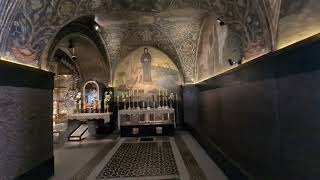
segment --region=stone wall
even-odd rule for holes
[[[0,137],[0,145],[1,149],[0,158],[0,179],[11,179],[19,177],[22,179],[37,176],[44,179],[49,174],[53,172],[53,153],[52,130],[52,96],[53,78],[52,74],[31,68],[24,67],[20,65],[4,62],[0,62]],[[41,175],[37,172],[40,168],[42,170]]]

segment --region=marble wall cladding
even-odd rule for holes
[[[0,86],[0,145],[1,149],[0,156],[0,179],[12,179],[23,174],[47,160],[53,157],[52,126],[52,90],[38,89],[19,87]]]

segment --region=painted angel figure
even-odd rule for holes
[[[81,112],[81,107],[82,101],[81,103],[82,93],[79,91],[78,90],[76,97],[75,96],[76,101],[75,99],[76,112],[78,113]]]

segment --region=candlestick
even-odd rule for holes
[[[129,105],[128,104],[128,109],[131,109],[131,96],[129,95],[128,99]]]
[[[124,110],[128,109],[126,107],[126,99],[127,101],[126,97],[126,93],[123,97],[122,95],[122,100],[124,104]]]

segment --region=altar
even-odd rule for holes
[[[85,133],[89,133],[91,135],[95,135],[96,133],[97,127],[98,129],[97,125],[99,122],[100,121],[102,126],[107,123],[110,123],[110,115],[112,115],[111,111],[106,113],[79,113],[69,114],[65,115],[64,120],[64,121],[73,120],[77,120],[81,122],[81,124],[75,129],[71,132],[68,138],[69,141],[80,141],[84,139],[88,134]]]
[[[175,117],[175,110],[172,108],[151,108],[149,109],[127,109],[118,111],[118,128],[121,132],[121,136],[140,136],[161,135],[172,135],[176,126]]]

